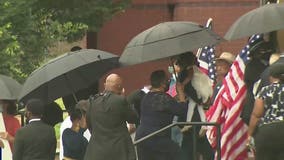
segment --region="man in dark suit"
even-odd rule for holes
[[[25,126],[18,130],[15,137],[14,146],[13,160],[55,160],[56,142],[56,138],[54,129],[40,120],[44,110],[44,107],[41,101],[37,99],[32,99],[27,102],[26,107],[26,117],[29,123]]]
[[[120,94],[123,94],[122,79],[119,75],[115,74],[111,74],[106,78],[105,87],[105,91],[90,100],[90,107],[87,113],[87,117],[86,118],[88,127],[91,132],[91,138],[87,147],[85,155],[84,160],[136,160],[135,150],[129,133],[125,122],[131,123],[135,123],[138,119],[137,113],[135,111],[127,102],[126,98]]]

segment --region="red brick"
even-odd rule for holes
[[[183,21],[183,20],[196,22],[204,25],[209,17],[213,18],[214,22],[214,31],[223,37],[229,28],[238,17],[252,9],[259,6],[259,0],[134,0],[132,7],[128,9],[123,13],[117,15],[111,20],[105,24],[99,33],[98,40],[98,48],[104,50],[120,55],[128,42],[136,35],[142,31],[161,22],[174,20],[177,21]],[[166,69],[167,63],[166,61],[162,62],[150,63],[143,65],[132,66],[114,70],[114,72],[119,73],[125,78],[125,85],[127,93],[128,93],[134,89],[142,87],[145,84],[149,84],[149,76],[152,71],[159,68]],[[215,54],[219,54],[224,51],[228,51],[237,54],[246,42],[246,38],[230,42],[223,42],[216,47],[217,53]],[[175,4],[173,19],[171,19],[171,16],[168,10],[168,4]]]

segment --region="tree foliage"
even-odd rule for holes
[[[54,14],[56,18],[59,22],[63,23],[67,21],[82,23],[88,25],[90,31],[97,31],[103,24],[106,20],[108,20],[115,14],[122,11],[130,4],[131,0],[75,0],[46,0],[44,1],[37,1],[39,2],[37,6],[40,8],[44,7],[45,8],[50,12]]]
[[[104,22],[112,17],[116,13],[121,11],[130,4],[130,0],[66,0],[0,0],[0,73],[11,76],[20,81],[23,82],[28,75],[42,64],[49,56],[48,49],[54,45],[57,41],[64,41],[73,42],[83,37],[87,30],[96,31],[102,26]]]

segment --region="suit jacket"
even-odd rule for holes
[[[128,104],[126,98],[123,96],[118,95],[111,92],[106,92],[101,94],[91,101],[91,105],[87,114],[87,123],[88,127],[91,132],[91,138],[87,147],[85,155],[84,160],[134,160],[136,159],[134,147],[126,125],[126,121],[130,123],[134,123],[138,120],[138,116],[133,107]]]
[[[143,90],[139,89],[134,91],[128,95],[127,99],[129,103],[129,104],[133,105],[135,109],[138,114],[140,120],[140,118],[141,102],[143,98],[146,94]],[[139,120],[137,124],[136,125],[135,123],[136,127],[138,127],[140,123]]]
[[[54,128],[46,124],[41,121],[33,121],[18,130],[15,137],[14,146],[13,160],[54,160],[55,158],[56,144],[56,138]]]

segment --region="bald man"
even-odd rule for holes
[[[126,98],[122,95],[123,91],[123,80],[119,75],[115,74],[111,74],[106,78],[105,85],[105,91],[96,96],[91,101],[90,107],[87,113],[87,125],[92,135],[86,151],[84,160],[136,160],[135,150],[130,136],[127,127],[126,122],[131,123],[136,123],[138,120],[138,116],[134,109],[128,105]]]
[[[122,78],[119,75],[115,74],[110,74],[106,79],[106,81],[104,85],[105,85],[105,89],[106,91],[110,91],[116,94],[121,95],[123,92],[122,82],[123,82]]]

